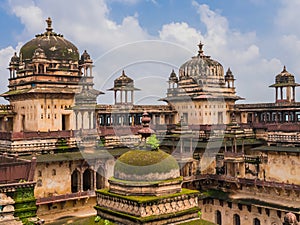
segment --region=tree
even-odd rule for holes
[[[151,136],[147,138],[146,144],[150,146],[151,148],[151,150],[157,150],[159,146],[160,143],[155,134],[152,134]]]

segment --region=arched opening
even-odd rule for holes
[[[105,176],[104,169],[100,166],[97,171],[96,176],[96,189],[101,189],[105,187]]]
[[[233,219],[233,225],[241,225],[240,220],[240,216],[238,214],[234,214]]]
[[[74,170],[71,176],[71,192],[74,193],[75,193],[80,191],[80,172],[78,170]]]
[[[257,218],[255,218],[253,224],[256,225],[260,225],[261,224],[259,219]]]
[[[83,191],[92,190],[94,189],[93,186],[94,181],[93,176],[93,171],[89,169],[86,169],[83,174]]]
[[[218,209],[215,213],[215,221],[217,225],[222,225],[222,218],[221,213]]]

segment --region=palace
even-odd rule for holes
[[[97,213],[103,218],[126,224],[129,217],[121,219],[113,216],[108,211],[119,210],[114,204],[127,195],[140,195],[139,190],[145,190],[149,196],[156,195],[160,191],[166,194],[164,204],[168,201],[174,203],[173,207],[158,209],[148,202],[139,208],[151,206],[150,215],[159,215],[163,212],[175,213],[176,204],[190,204],[185,208],[181,205],[182,212],[181,216],[167,219],[158,224],[183,221],[190,218],[184,209],[193,209],[193,215],[197,215],[197,209],[201,210],[202,219],[221,225],[298,224],[300,217],[300,103],[296,101],[296,83],[294,75],[288,72],[286,66],[275,78],[275,83],[270,85],[275,91],[275,101],[271,103],[241,104],[236,101],[244,99],[237,95],[235,88],[235,76],[229,67],[225,73],[222,65],[205,54],[201,42],[197,54],[181,65],[177,75],[173,69],[166,77],[169,85],[165,96],[160,97],[164,104],[158,105],[135,105],[134,98],[135,91],[141,91],[134,85],[134,81],[124,70],[114,82],[113,87],[107,90],[114,92],[113,105],[98,104],[102,99],[97,97],[105,93],[94,89],[93,60],[86,50],[80,55],[76,46],[60,35],[53,31],[51,18],[47,18],[46,32],[37,35],[12,56],[9,66],[8,91],[0,95],[8,100],[9,104],[0,106],[0,151],[3,155],[0,161],[0,168],[4,167],[8,161],[22,162],[29,172],[16,177],[6,171],[4,179],[0,179],[0,193],[8,193],[10,200],[7,204],[16,206],[17,202],[5,187],[10,186],[33,188],[37,208],[32,207],[32,217],[36,214],[40,217],[75,215],[82,210],[97,208]],[[148,186],[143,182],[145,178],[140,176],[134,188],[130,187],[130,182],[127,177],[123,179],[123,170],[116,170],[127,154],[134,158],[134,149],[141,143],[140,132],[146,120],[157,135],[161,154],[170,154],[177,163],[175,177],[161,171],[154,177],[161,189],[150,182]],[[138,210],[137,201],[127,198],[127,207],[135,207],[134,215],[140,218],[147,214]],[[181,194],[176,198],[169,196],[175,193],[182,193],[180,189],[189,190],[187,195]],[[143,118],[146,111],[149,119]],[[23,168],[14,167],[14,172]],[[15,217],[21,216],[14,212]],[[169,164],[163,167],[169,169]]]

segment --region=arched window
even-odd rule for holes
[[[233,225],[241,225],[240,218],[241,217],[237,214],[234,214],[233,219]]]
[[[94,190],[94,184],[93,186],[94,182],[93,171],[90,169],[86,169],[83,174],[83,191],[92,190]]]
[[[217,225],[222,225],[222,218],[221,213],[218,209],[215,213],[215,221]]]
[[[72,193],[79,192],[80,190],[80,172],[78,170],[74,170],[71,176],[71,189]]]
[[[253,222],[253,225],[261,225],[260,220],[257,218],[255,218]]]
[[[105,176],[104,169],[100,166],[97,171],[96,176],[96,187],[97,189],[101,189],[105,187]]]

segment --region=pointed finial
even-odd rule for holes
[[[286,66],[284,64],[283,71],[281,72],[286,72]]]
[[[230,67],[229,67],[226,73],[226,75],[232,75],[232,71],[231,71]]]
[[[198,45],[199,48],[198,52],[198,56],[204,56],[204,53],[203,48],[204,44],[200,41],[200,43]]]
[[[123,71],[122,69],[122,76],[126,76],[125,73],[124,69]]]
[[[50,17],[48,17],[47,21],[46,19],[47,25],[47,29],[46,27],[47,33],[51,33],[53,29],[52,28],[52,21]]]

